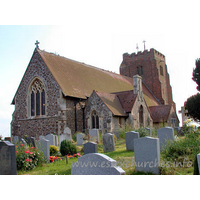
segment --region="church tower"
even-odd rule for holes
[[[146,50],[142,52],[135,53],[129,54],[127,53],[123,54],[123,60],[120,66],[120,74],[125,76],[132,77],[135,75],[137,75],[141,76],[144,84],[151,90],[154,95],[159,101],[160,103],[164,105],[173,104],[172,95],[172,91],[169,80],[169,75],[167,71],[167,66],[165,62],[165,56],[154,49],[150,49],[150,51]]]

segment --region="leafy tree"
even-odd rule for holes
[[[189,97],[185,103],[185,109],[188,110],[188,115],[192,117],[192,118],[196,120],[200,120],[200,95],[198,92],[197,94],[190,97]]]
[[[193,69],[193,75],[192,80],[196,82],[198,86],[197,85],[197,90],[200,91],[200,59],[197,59],[196,62],[196,67],[197,68]]]

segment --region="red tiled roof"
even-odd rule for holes
[[[170,112],[172,105],[161,105],[157,106],[150,106],[149,109],[151,113],[152,118],[154,123],[157,122],[167,122]]]
[[[127,113],[131,112],[132,109],[136,99],[138,95],[137,94],[133,94],[133,90],[129,90],[131,91],[126,91],[113,93],[114,95],[115,93],[118,97],[121,104],[123,108]]]
[[[103,92],[99,92],[95,91],[96,93],[100,98],[113,114],[113,115],[118,116],[127,116],[127,115],[121,104],[117,95],[115,94],[111,94]]]

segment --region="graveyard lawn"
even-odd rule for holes
[[[121,167],[126,173],[126,175],[151,175],[151,173],[135,172],[134,157],[134,151],[126,151],[126,144],[125,139],[120,138],[120,140],[117,140],[115,146],[115,151],[103,153],[103,145],[101,141],[98,145],[98,153],[102,153],[108,156],[117,161],[117,165]],[[78,161],[78,158],[74,157],[69,158],[68,160],[68,164],[66,164],[66,159],[64,156],[63,159],[52,163],[44,164],[40,167],[36,167],[35,169],[28,171],[17,171],[18,176],[19,175],[27,175],[25,174],[32,175],[71,175],[71,166],[73,163]],[[164,174],[181,175],[193,175],[193,166],[189,167],[181,168],[183,167],[174,167],[172,162],[172,167],[168,168],[161,168],[161,174],[166,175]],[[80,146],[77,146],[77,149],[80,154],[83,155],[83,153]],[[161,163],[163,160],[161,155],[161,157]]]

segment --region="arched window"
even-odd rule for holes
[[[38,79],[35,79],[32,83],[30,89],[30,115],[32,116],[36,116],[45,115],[46,110],[45,109],[45,89],[44,85],[42,81]]]
[[[97,111],[93,111],[91,115],[92,119],[92,128],[100,129],[99,128],[99,118],[96,112]]]
[[[141,105],[139,109],[139,122],[140,126],[143,126],[143,106]]]

